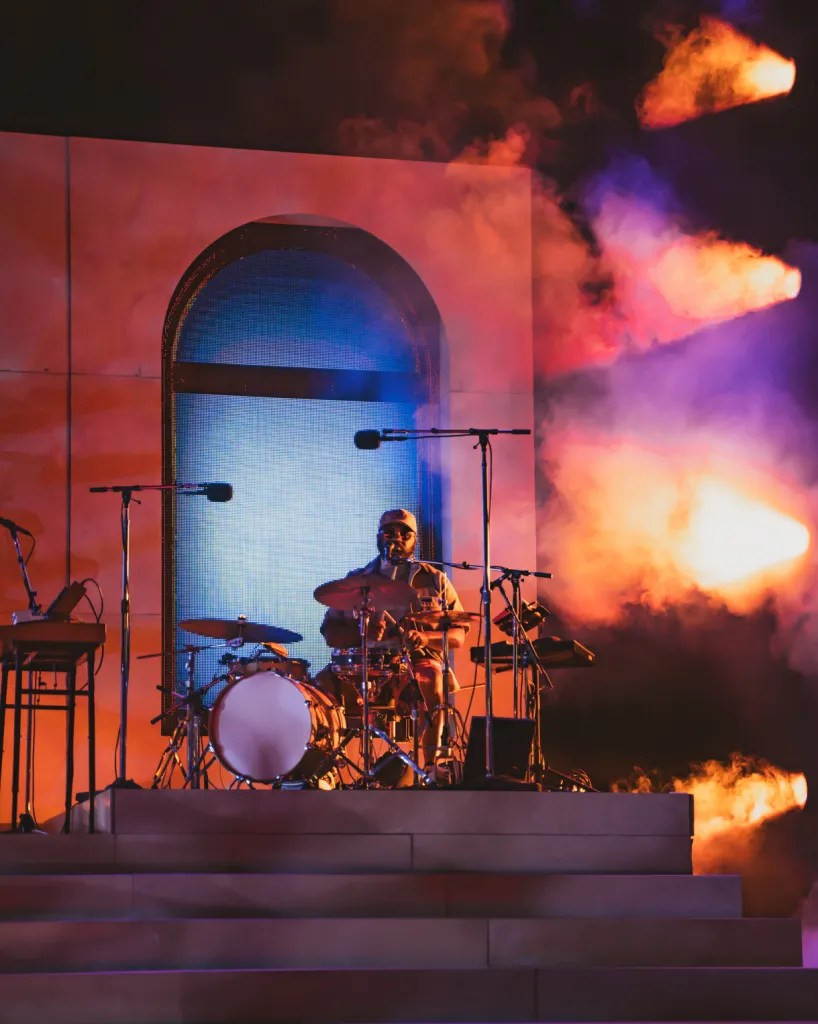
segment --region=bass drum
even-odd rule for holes
[[[344,710],[333,699],[309,684],[294,680],[273,671],[265,671],[234,680],[220,693],[210,710],[209,719],[210,743],[219,761],[234,775],[254,782],[271,783],[286,777],[298,779],[318,778],[332,769],[330,754],[338,745],[346,728]]]

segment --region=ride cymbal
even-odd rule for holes
[[[219,639],[230,640],[240,639],[248,643],[277,643],[282,644],[295,643],[304,639],[301,634],[279,627],[250,622],[240,617],[234,620],[214,619],[188,619],[179,622],[179,628],[195,634]]]

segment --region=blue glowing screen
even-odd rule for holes
[[[174,623],[190,618],[232,619],[244,614],[249,620],[301,632],[305,640],[288,646],[290,656],[310,661],[312,675],[327,663],[329,652],[318,630],[325,610],[311,595],[315,587],[369,561],[376,554],[375,539],[378,517],[385,508],[401,506],[422,514],[419,451],[413,442],[385,444],[375,451],[359,451],[352,442],[356,430],[415,426],[415,400],[398,390],[382,401],[351,401],[322,397],[259,397],[243,394],[175,393],[175,476],[178,481],[224,481],[233,484],[234,496],[229,503],[211,503],[201,496],[176,497]],[[182,324],[176,361],[260,367],[319,368],[323,370],[412,372],[415,360],[406,329],[389,295],[361,271],[323,253],[296,251],[264,251],[226,266],[199,293]],[[197,655],[196,682],[199,686],[225,671],[219,660],[226,651],[216,648]],[[176,627],[176,648],[198,640]],[[183,689],[184,656],[176,659],[176,687]],[[210,705],[222,688],[219,683],[209,691],[205,702]],[[247,647],[235,653],[250,656]]]

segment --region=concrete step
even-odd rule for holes
[[[737,918],[741,916],[741,893],[739,876],[641,875],[424,874],[410,872],[370,874],[141,873],[0,875],[0,919],[52,919],[66,916],[89,919],[140,917],[252,917],[256,916],[351,917],[592,917]]]
[[[329,1022],[418,1022],[431,1022],[640,1021],[815,1021],[818,1004],[818,971],[793,968],[559,968],[551,969],[415,970],[240,970],[10,974],[0,977],[0,997],[4,1024],[194,1024],[261,1024]]]
[[[337,833],[443,835],[686,836],[692,836],[692,798],[686,794],[570,793],[502,792],[450,790],[344,791],[204,790],[121,790],[109,790],[97,796],[97,830],[124,834],[288,834]],[[88,806],[79,805],[72,818],[81,829]]]
[[[143,833],[107,835],[0,835],[0,873],[71,871],[98,872],[107,870],[313,872],[450,872],[613,874],[689,874],[692,869],[690,836],[683,834],[474,834],[434,833],[430,834],[322,833],[320,819],[313,821],[314,833],[220,833],[190,834]],[[305,797],[308,793],[274,794]],[[334,794],[319,794],[329,800]]]
[[[255,918],[233,919],[83,920],[0,922],[0,972],[25,972],[234,968],[354,968],[358,969],[601,966],[657,967],[662,966],[799,966],[802,958],[799,922],[785,919],[715,920],[608,919],[590,918],[538,920],[463,918]]]

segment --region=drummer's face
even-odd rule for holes
[[[398,559],[411,558],[414,552],[417,538],[415,532],[404,524],[390,523],[380,529],[377,535],[377,542],[378,550],[382,558],[394,558]]]

